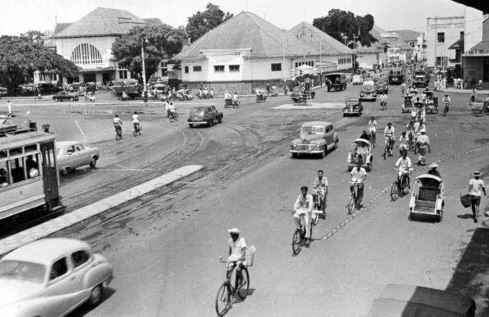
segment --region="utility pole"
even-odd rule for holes
[[[146,93],[147,89],[146,78],[145,61],[144,47],[144,43],[148,41],[147,40],[146,37],[143,41],[141,48],[142,66],[143,85],[143,93]]]

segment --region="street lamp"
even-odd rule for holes
[[[344,40],[344,43],[346,47],[346,41],[348,38],[348,36],[346,34],[342,33],[342,35],[341,35]],[[345,51],[345,62],[347,61],[347,57],[346,50]]]
[[[142,66],[143,84],[143,93],[146,93],[147,89],[146,79],[145,62],[144,44],[144,43],[148,43],[148,39],[145,37],[142,44],[141,48]]]

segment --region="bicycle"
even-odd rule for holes
[[[384,160],[387,158],[387,156],[392,156],[392,152],[394,144],[394,140],[393,137],[389,137],[387,143],[386,141],[383,154]]]
[[[238,300],[244,301],[248,294],[250,282],[249,278],[249,274],[248,270],[246,266],[239,263],[239,268],[233,269],[235,277],[235,282],[233,287],[231,280],[232,280],[232,276],[221,284],[218,290],[216,298],[215,306],[216,312],[218,316],[224,316],[228,312],[232,305],[234,303]],[[227,261],[223,260],[221,256],[218,260],[222,263],[227,263]]]
[[[369,133],[369,138],[371,143],[373,147],[374,149],[376,145],[376,132],[374,130],[370,130]]]
[[[380,104],[381,110],[385,111],[387,108],[387,102],[385,101],[381,101]]]
[[[238,100],[233,100],[232,105],[233,110],[235,108],[239,108],[240,104],[240,101]]]
[[[410,178],[408,174],[402,174],[402,175],[399,180],[399,177],[397,177],[391,186],[390,195],[391,201],[395,201],[400,197],[398,196],[403,196],[405,193],[405,188],[410,188]],[[394,169],[394,171],[398,171],[398,169]],[[412,169],[410,169],[409,172],[410,173]]]
[[[133,136],[141,135],[142,134],[141,130],[142,132],[142,127],[140,123],[133,123]]]
[[[360,209],[359,206],[360,208],[361,201],[359,201],[359,184],[361,184],[357,181],[352,182],[348,181],[353,187],[353,191],[351,191],[346,207],[348,216],[349,215],[356,209]]]
[[[306,242],[306,230],[304,216],[300,216],[300,226],[295,230],[293,235],[292,246],[293,256],[297,256],[300,253],[303,246]],[[310,227],[310,234],[312,238],[313,226],[318,223],[318,217],[312,213],[311,214],[311,220],[309,225]]]
[[[177,112],[175,111],[170,111],[168,117],[169,117],[169,121],[171,122],[178,121],[179,116]]]
[[[122,127],[120,126],[116,126],[115,129],[115,133],[116,133],[115,137],[116,141],[118,141],[122,139]]]
[[[326,195],[326,190],[323,186],[318,189],[314,191],[312,195],[313,195],[313,199],[314,207],[312,212],[313,216],[312,219],[313,225],[316,225],[319,221],[320,218],[325,220],[326,216],[326,198],[325,193]],[[321,196],[325,197],[323,198],[325,199],[321,199]]]
[[[443,116],[447,116],[449,109],[449,104],[450,103],[446,102],[444,104]]]

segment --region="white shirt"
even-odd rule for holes
[[[306,196],[305,198],[302,194],[302,192],[297,198],[294,204],[294,210],[302,209],[306,209],[308,211],[312,211],[313,205],[313,198],[311,194],[306,194]]]
[[[409,157],[406,156],[406,159],[403,159],[403,157],[400,157],[395,164],[395,166],[401,169],[407,170],[411,168],[412,167],[412,163]]]
[[[425,144],[429,144],[429,139],[427,135],[425,134],[420,134],[417,138],[417,143]]]
[[[375,120],[372,121],[371,119],[368,124],[369,126],[369,130],[375,132],[376,132],[377,121]]]
[[[355,182],[359,182],[362,183],[366,178],[367,174],[364,168],[362,167],[358,170],[356,166],[352,169],[351,174],[351,180]]]
[[[138,123],[142,122],[139,120],[141,120],[138,114],[133,114],[132,117],[132,122],[134,123]]]
[[[247,247],[244,237],[240,237],[235,241],[231,238],[228,239],[228,244],[231,249],[231,253],[228,259],[230,261],[237,261],[243,259],[244,254],[243,249]]]
[[[8,111],[9,114],[12,113],[12,103],[10,102],[7,103]]]
[[[176,110],[176,109],[175,105],[171,104],[168,106],[168,110],[171,112],[175,112]]]
[[[471,186],[471,190],[470,188],[469,193],[471,195],[477,196],[481,196],[482,194],[482,188],[486,186],[485,185],[482,179],[471,179],[469,182],[469,186]]]
[[[394,126],[391,126],[390,130],[388,126],[387,126],[384,131],[384,136],[389,137],[390,137],[394,136],[395,132],[395,130]]]
[[[122,121],[119,117],[115,117],[113,120],[113,123],[116,127],[116,125],[118,126],[122,125]]]
[[[238,100],[238,95],[236,94],[233,95],[233,100],[236,100],[234,101]]]

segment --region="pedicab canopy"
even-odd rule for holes
[[[440,183],[441,185],[442,179],[439,177],[434,175],[428,174],[423,174],[416,177],[416,181],[420,183],[424,187],[439,187]]]
[[[266,89],[264,88],[256,88],[255,91],[257,95],[261,95],[266,93]]]
[[[367,316],[368,317],[411,317],[432,316],[455,317],[463,317],[474,316],[476,307],[475,302],[471,298],[460,295],[453,294],[446,291],[431,288],[416,286],[393,284],[388,284],[383,290],[380,296],[374,300]]]
[[[371,145],[371,143],[367,140],[359,138],[359,139],[354,140],[353,143],[359,145],[366,146],[370,147]]]

